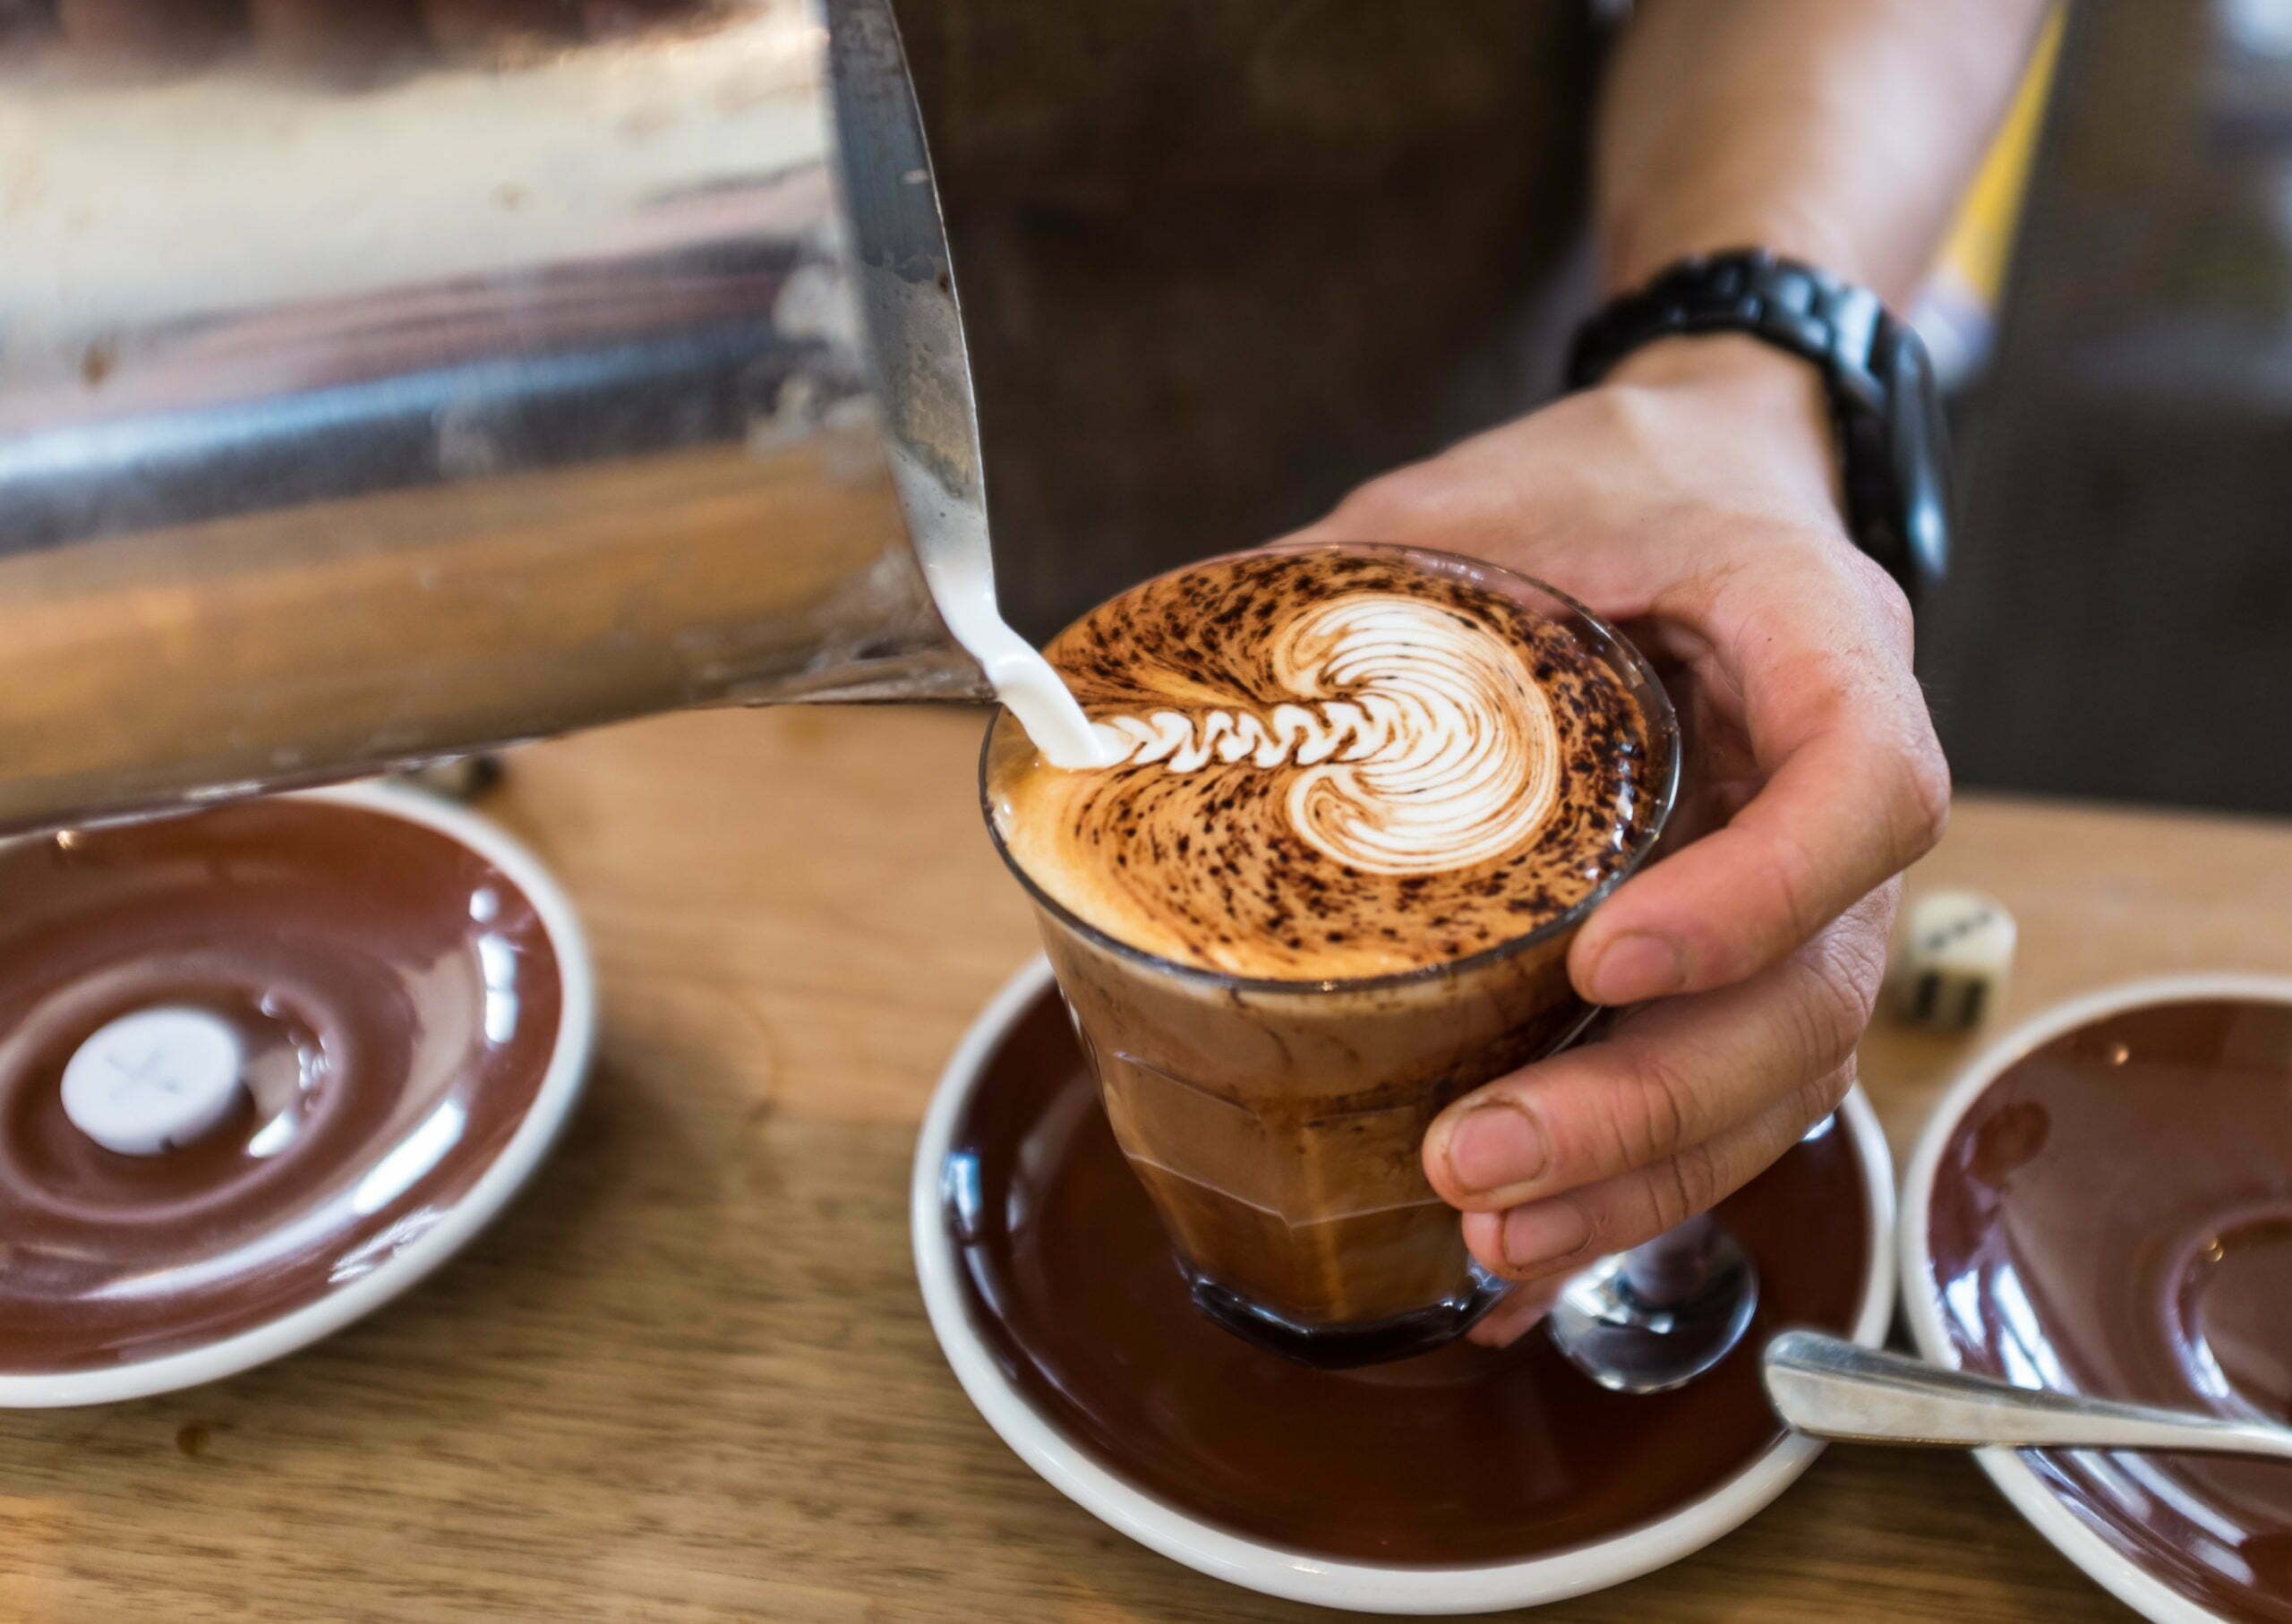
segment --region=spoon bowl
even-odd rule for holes
[[[1587,1377],[1611,1391],[1648,1395],[1677,1389],[1709,1371],[1738,1345],[1748,1329],[1758,1299],[1758,1273],[1749,1253],[1724,1227],[1706,1213],[1638,1248],[1604,1258],[1565,1286],[1545,1321],[1558,1351]]]

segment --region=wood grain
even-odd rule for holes
[[[1065,1500],[1003,1448],[962,1397],[930,1338],[909,1266],[903,1195],[914,1124],[945,1054],[982,999],[1033,950],[1027,912],[978,830],[971,774],[980,718],[958,713],[785,711],[672,717],[519,754],[495,810],[558,868],[590,923],[605,993],[604,1035],[588,1101],[538,1184],[455,1264],[373,1319],[281,1363],[189,1393],[96,1410],[0,1414],[0,1620],[1298,1620],[1332,1616],[1224,1586],[1137,1548]],[[1749,1527],[1663,1573],[1538,1614],[1552,1620],[2100,1620],[2125,1615],[2022,1525],[1963,1457],[1838,1449]],[[2026,942],[2006,1019],[2074,989],[2159,969],[2292,966],[2292,826],[1974,799],[1920,878],[1981,884],[2018,910]],[[1881,1030],[1867,1047],[1870,1087],[1897,1136],[1911,1131],[1963,1047]]]

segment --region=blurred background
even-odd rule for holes
[[[757,0],[0,0],[0,567],[43,548],[249,511],[709,445],[754,448],[856,387],[790,301],[813,259],[786,180],[817,158],[772,110],[800,75],[774,49],[807,28],[800,5]],[[1353,483],[1548,395],[1566,329],[1591,295],[1581,230],[1585,117],[1612,5],[1220,0],[1067,8],[1019,0],[901,0],[964,287],[1008,607],[1037,636],[1154,568],[1259,540],[1313,517]],[[2145,0],[2071,7],[2050,35],[1917,317],[1951,381],[1963,509],[1955,572],[1921,620],[1923,671],[1962,785],[2292,813],[2292,0]],[[126,149],[130,97],[213,138],[148,192],[72,193],[63,157]],[[459,188],[470,200],[423,217],[421,282],[365,275],[356,236],[376,209]],[[92,290],[71,256],[124,217],[171,222],[136,259],[142,291]],[[342,143],[322,183],[278,154],[355,119],[429,144]],[[663,486],[632,505],[624,543],[674,549],[685,526]],[[474,86],[518,123],[472,119]],[[278,227],[277,245],[233,242],[252,222]]]
[[[1959,562],[1921,629],[1923,663],[1946,745],[1963,783],[2277,813],[2292,811],[2292,734],[2284,703],[2292,693],[2292,6],[2282,0],[2146,0],[2073,6],[2004,282],[1993,355],[1969,380],[1959,402],[1963,514]]]

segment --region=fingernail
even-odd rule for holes
[[[1618,937],[1604,949],[1591,969],[1589,993],[1594,1002],[1605,1005],[1626,1004],[1670,995],[1680,991],[1686,984],[1686,965],[1679,946],[1667,936],[1636,931]]]
[[[1501,1252],[1508,1269],[1526,1273],[1565,1260],[1586,1248],[1591,1241],[1589,1223],[1576,1201],[1561,1197],[1515,1208],[1504,1216],[1501,1230]]]
[[[1549,1159],[1549,1146],[1543,1131],[1526,1111],[1508,1100],[1496,1099],[1471,1107],[1449,1132],[1444,1153],[1451,1177],[1460,1191],[1480,1192],[1531,1181],[1543,1175]]]

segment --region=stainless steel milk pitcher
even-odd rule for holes
[[[310,76],[228,49],[199,66],[120,71],[53,30],[0,36],[0,833],[115,817],[371,772],[670,708],[730,703],[984,697],[979,668],[948,639],[910,551],[881,449],[843,260],[817,17],[791,0],[752,0],[698,17],[496,61],[432,57],[385,73]]]

